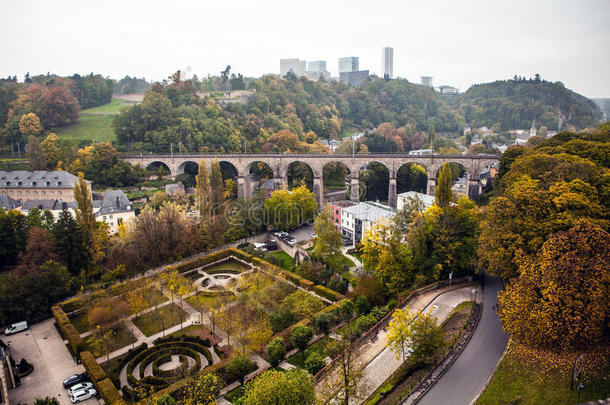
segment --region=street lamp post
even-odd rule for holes
[[[473,304],[476,304],[476,300],[477,290],[476,288],[472,290],[473,298]]]

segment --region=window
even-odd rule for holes
[[[18,191],[18,195],[22,196],[20,195],[22,195],[22,191]]]
[[[61,196],[62,194],[62,192],[60,191],[58,191],[58,195]]]
[[[34,196],[37,196],[38,195],[38,191],[34,191]]]
[[[106,216],[103,216],[103,220],[106,221]]]
[[[14,191],[12,189],[10,192],[10,195],[14,195]]]
[[[45,196],[46,196],[46,191],[42,191],[42,195]]]
[[[109,215],[109,218],[112,219],[113,217],[113,215]]]
[[[29,196],[30,195],[30,191],[26,191],[26,196]]]
[[[49,193],[51,196],[55,193],[53,191],[49,191]]]
[[[117,225],[121,225],[123,224],[123,220],[122,218],[118,218],[117,221]]]

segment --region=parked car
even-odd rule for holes
[[[5,330],[5,335],[9,335],[17,333],[28,329],[29,327],[27,321],[20,321],[22,322],[15,323]]]
[[[97,391],[95,389],[91,388],[90,389],[86,389],[80,390],[70,394],[70,398],[72,403],[77,403],[94,397],[97,395]]]
[[[266,243],[254,243],[254,248],[263,252],[265,252],[267,251],[267,247]]]
[[[63,381],[63,385],[66,389],[71,387],[71,386],[82,382],[86,382],[89,381],[89,377],[87,373],[82,373],[80,374],[75,374],[70,376]]]
[[[296,242],[297,241],[293,238],[289,239],[287,239],[286,242],[288,245],[292,247],[295,246]]]
[[[68,391],[70,395],[71,394],[81,390],[85,390],[89,389],[94,388],[94,387],[93,383],[89,382],[82,382],[71,386]]]

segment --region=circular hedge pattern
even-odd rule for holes
[[[208,347],[209,342],[194,338],[184,338],[180,339],[169,339],[160,341],[152,347],[142,350],[129,359],[125,366],[127,381],[131,388],[139,386],[149,389],[159,390],[165,388],[171,384],[186,377],[196,375],[202,368],[213,364],[212,356]],[[159,367],[171,360],[177,354],[180,363],[174,368],[165,370]]]

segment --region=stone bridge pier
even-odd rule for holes
[[[444,162],[457,162],[465,168],[467,177],[467,192],[470,198],[477,202],[481,191],[480,175],[483,168],[498,161],[499,156],[493,155],[461,156],[422,155],[370,153],[372,154],[210,154],[152,155],[138,155],[122,156],[122,159],[132,164],[146,168],[152,165],[164,165],[174,177],[183,174],[187,164],[191,163],[198,164],[202,161],[209,165],[214,160],[232,165],[237,173],[238,197],[248,199],[252,194],[252,187],[250,179],[250,172],[253,164],[263,163],[269,166],[273,173],[274,189],[287,189],[288,167],[295,162],[302,162],[310,168],[313,174],[313,188],[319,207],[322,207],[324,191],[323,170],[328,163],[339,162],[345,165],[349,172],[350,200],[359,202],[365,190],[361,190],[358,176],[359,172],[373,162],[383,165],[389,172],[388,204],[396,208],[397,201],[397,172],[404,164],[415,163],[421,165],[427,172],[428,177],[426,194],[433,194],[436,183],[436,175]]]

